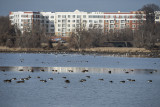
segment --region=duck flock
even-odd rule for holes
[[[27,77],[23,78],[16,78],[16,77],[8,79],[3,80],[4,83],[10,83],[15,81],[17,83],[24,83],[32,78],[29,74]],[[86,73],[87,75],[83,78],[78,81],[81,82],[86,82],[88,78],[89,80],[91,77],[88,72],[90,71],[86,69],[85,69],[80,72],[82,73]],[[41,79],[41,77],[39,76],[36,77],[38,80],[39,78],[40,83],[41,82],[47,83],[45,82],[50,81],[54,80],[54,78]],[[129,78],[125,80],[117,81],[120,83],[126,83],[127,81],[130,82],[136,82],[136,80],[134,79]],[[67,78],[66,76],[62,76],[62,78],[66,79],[63,81],[67,84],[71,83],[71,80],[67,79]],[[60,74],[61,73],[57,71],[59,70],[52,70],[53,74],[54,73]],[[31,73],[35,72],[34,69],[28,69],[28,72],[33,72]],[[106,79],[102,78],[98,78],[100,79],[97,79],[97,81],[103,81]],[[157,72],[157,70],[149,72],[149,74],[154,74],[152,73]],[[114,83],[116,81],[112,80],[107,81],[110,83]],[[147,80],[145,81],[151,83],[154,81],[152,80]],[[72,70],[68,70],[68,74],[69,73],[75,72]],[[45,72],[45,69],[41,68],[43,69],[40,69],[41,72]],[[109,72],[108,70],[108,74],[112,74],[112,73],[111,69]],[[0,70],[3,72],[6,72],[6,70],[4,69]],[[128,71],[123,73],[128,74],[131,73]],[[24,69],[19,69],[19,71],[24,71]],[[133,72],[135,71],[133,70],[130,71]],[[35,78],[35,77],[32,77],[34,78]]]

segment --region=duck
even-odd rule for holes
[[[148,80],[148,82],[152,82],[152,80]]]
[[[37,78],[40,78],[40,76],[37,76]]]
[[[98,80],[104,81],[104,79],[100,79]]]
[[[19,69],[19,71],[23,71],[23,69]]]
[[[12,80],[10,79],[5,80],[3,81],[6,82],[10,83]]]
[[[13,78],[10,80],[17,80],[17,78]]]
[[[73,72],[73,70],[68,70],[68,72]]]
[[[5,69],[0,70],[4,72],[5,72]]]
[[[61,77],[65,79],[68,77]]]
[[[80,82],[82,82],[86,81],[86,79],[81,79]]]
[[[108,71],[109,74],[111,74],[111,71]]]
[[[70,83],[70,80],[65,80],[66,83]]]
[[[21,81],[16,81],[16,83],[24,83],[26,81],[23,80]]]
[[[125,81],[120,81],[120,83],[125,83]]]
[[[48,82],[45,80],[39,80],[43,82]]]
[[[90,76],[85,76],[88,78],[90,78]]]
[[[108,81],[111,83],[113,83],[113,81]]]
[[[31,78],[30,74],[27,78]]]
[[[127,74],[130,72],[125,72]]]
[[[88,70],[82,70],[83,74],[85,72],[88,72]]]
[[[44,72],[46,70],[42,69],[40,71]]]
[[[53,80],[53,78],[48,78],[49,80]]]
[[[32,69],[30,69],[27,71],[34,72],[34,70]]]

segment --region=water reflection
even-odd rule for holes
[[[8,67],[0,67],[0,69],[2,72],[13,71],[18,71],[23,72],[21,71],[36,72],[46,72],[61,73],[89,73],[87,72],[92,73],[100,73],[115,74],[160,74],[160,70],[154,69],[128,69],[124,68],[126,69],[120,68],[106,68],[90,67],[35,67],[19,66],[10,66]]]

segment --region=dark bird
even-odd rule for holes
[[[13,78],[10,80],[17,80],[17,78]]]
[[[65,77],[61,77],[65,79],[67,78]]]
[[[81,79],[80,82],[82,82],[86,81],[86,79]]]
[[[37,78],[40,78],[40,76],[37,76]]]
[[[19,69],[19,71],[23,71],[23,69]]]
[[[66,83],[70,83],[70,80],[65,80]]]
[[[68,72],[73,72],[73,70],[68,70]]]
[[[10,83],[11,82],[11,78],[10,80],[4,80],[4,82],[6,82]]]
[[[90,76],[85,76],[88,78],[90,78]]]
[[[82,70],[83,73],[88,72],[88,70]]]
[[[130,72],[125,72],[127,74]]]
[[[111,74],[111,71],[108,71],[109,74]]]
[[[148,80],[148,82],[152,82],[152,80]]]
[[[4,72],[5,72],[5,69],[0,70]]]
[[[113,81],[108,81],[111,83],[113,83]]]
[[[49,80],[53,80],[53,78],[48,78]]]
[[[45,80],[39,80],[42,82],[48,82]]]
[[[125,83],[125,81],[120,81],[120,83]]]
[[[24,83],[26,81],[22,80],[24,81],[16,81],[16,83]]]
[[[102,81],[105,79],[98,79]]]

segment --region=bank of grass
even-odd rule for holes
[[[43,52],[43,51],[46,52],[64,52],[62,51],[66,52],[64,51],[71,52],[99,52],[114,53],[151,53],[151,50],[148,50],[144,48],[136,48],[130,47],[132,48],[124,47],[100,47],[90,48],[77,50],[75,49],[68,49],[62,50],[64,49],[59,50],[55,50],[51,48],[50,49],[38,48],[11,48],[3,46],[0,46],[0,52],[40,52],[38,51]]]

